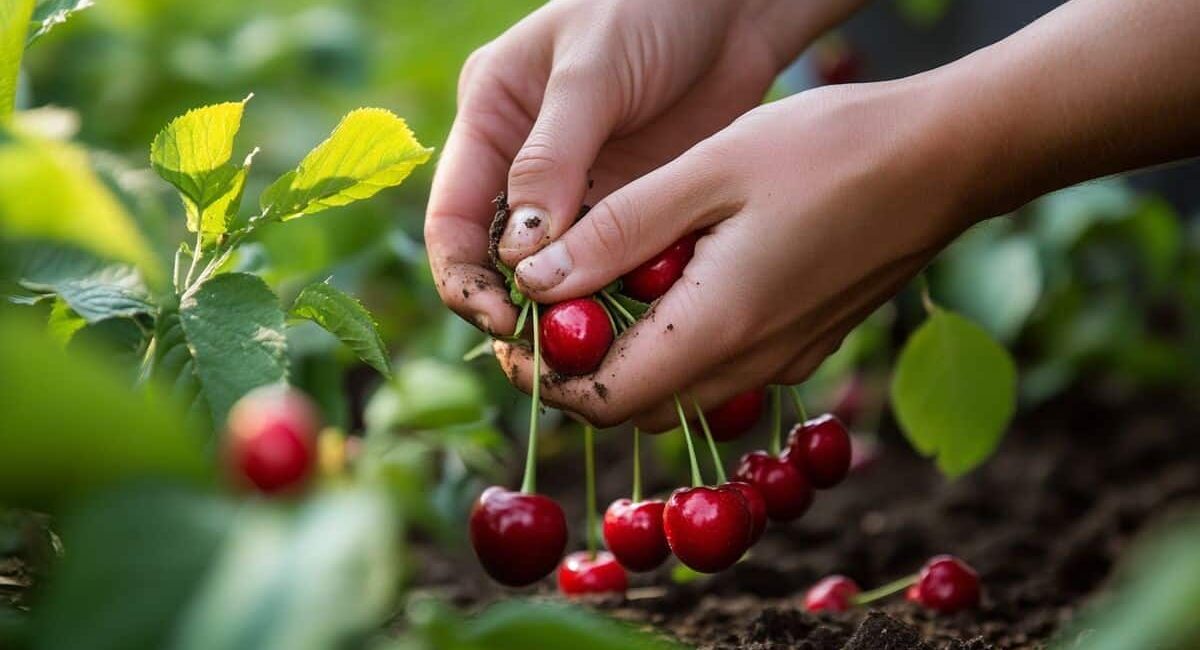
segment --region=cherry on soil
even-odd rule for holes
[[[317,456],[316,441],[320,421],[315,407],[306,395],[285,386],[269,386],[254,390],[239,400],[230,411],[226,426],[226,452],[231,471],[239,483],[246,484],[265,494],[278,494],[297,490],[306,484],[313,474]]]
[[[696,243],[699,236],[694,233],[684,236],[669,247],[625,275],[622,279],[622,292],[630,297],[645,303],[649,303],[664,295],[682,275],[687,264],[693,256]]]
[[[469,519],[470,539],[476,554],[485,571],[497,582],[512,587],[526,586],[550,574],[557,565],[565,550],[567,539],[567,523],[561,507],[553,500],[543,495],[514,492],[498,486],[493,486],[484,491],[473,506]]]
[[[905,593],[907,598],[927,608],[944,613],[951,613],[979,605],[981,591],[979,577],[976,571],[959,558],[949,555],[940,555],[932,558],[922,567],[916,583]]]
[[[859,594],[860,589],[857,583],[848,577],[841,575],[831,575],[820,580],[807,590],[804,599],[804,606],[806,611],[813,612],[827,611],[832,612],[846,612],[854,606],[853,598]]]
[[[598,368],[612,343],[614,336],[610,319],[603,306],[595,300],[588,298],[581,298],[558,303],[546,309],[541,319],[542,355],[547,364],[556,371],[565,375],[584,375]]]
[[[603,551],[594,553],[587,551],[579,551],[567,555],[559,566],[557,573],[557,582],[560,592],[569,596],[588,594],[622,593],[628,588],[628,580],[625,570],[611,552]]]

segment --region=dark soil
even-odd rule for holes
[[[1090,596],[1101,591],[1116,562],[1144,527],[1200,503],[1200,448],[1196,412],[1169,400],[1114,406],[1075,397],[1022,417],[989,464],[954,483],[942,480],[930,462],[917,457],[893,435],[884,439],[878,460],[833,490],[821,492],[811,512],[790,526],[772,526],[748,558],[723,574],[681,585],[671,582],[669,566],[650,576],[637,576],[628,598],[593,601],[588,605],[702,648],[837,650],[925,649],[966,650],[1041,648]],[[802,592],[818,578],[834,572],[850,575],[866,589],[914,572],[928,556],[951,552],[968,560],[982,575],[985,593],[980,609],[942,617],[922,610],[896,595],[872,611],[815,616],[801,610]],[[507,595],[484,578],[466,548],[459,555],[426,549],[417,582],[467,608]],[[581,520],[582,480],[569,453],[543,466],[541,490],[559,498],[573,521]],[[628,475],[628,438],[613,432],[601,449],[601,505],[624,494]],[[652,487],[667,492],[671,483],[652,480]],[[550,579],[533,592],[552,594]],[[580,531],[575,530],[572,544],[579,545]]]

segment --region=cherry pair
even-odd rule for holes
[[[861,594],[859,586],[851,579],[842,575],[831,575],[817,582],[805,593],[804,606],[808,612],[844,612],[857,605],[864,605],[904,589],[908,600],[935,611],[943,613],[950,613],[977,606],[980,600],[980,586],[978,574],[962,560],[952,555],[938,555],[927,561],[918,574],[881,587],[869,593]]]

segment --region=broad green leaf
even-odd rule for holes
[[[74,13],[94,6],[93,0],[39,0],[33,15],[26,43],[27,47],[59,25],[64,23]]]
[[[247,98],[241,102],[228,102],[195,109],[175,119],[157,134],[151,146],[150,160],[155,171],[179,190],[187,213],[187,226],[190,231],[214,234],[225,233],[237,213],[248,170],[255,152],[248,155],[239,167],[232,162],[234,140],[240,126]]]
[[[47,325],[48,332],[52,338],[62,346],[66,346],[77,332],[87,325],[87,321],[72,309],[67,302],[58,296],[53,302]]]
[[[234,534],[180,625],[175,650],[323,650],[343,647],[383,624],[391,607],[398,578],[398,528],[393,512],[382,495],[367,491],[340,491],[317,496],[295,514],[264,508],[245,508],[235,525]]]
[[[994,221],[971,230],[950,248],[937,264],[935,280],[936,294],[947,304],[978,323],[1002,341],[1011,341],[1017,336],[1037,304],[1042,291],[1042,274],[1036,246],[1032,239],[1024,235],[1004,234],[995,226],[1002,226],[1005,222]]]
[[[315,283],[304,288],[294,302],[290,313],[293,317],[311,320],[334,335],[353,350],[359,358],[385,375],[390,374],[390,367],[387,352],[376,323],[371,315],[356,299],[327,283]]]
[[[907,438],[922,455],[935,457],[942,472],[952,477],[966,473],[981,463],[994,451],[1015,410],[1016,392],[1016,367],[1010,355],[979,326],[956,314],[937,307],[923,325],[914,332],[900,353],[892,384],[892,403],[898,420]]]
[[[151,375],[159,384],[165,388],[178,403],[188,405],[189,416],[197,423],[197,429],[212,430],[211,413],[196,374],[194,360],[182,324],[177,305],[167,305],[161,308],[155,320],[155,352]]]
[[[34,0],[0,0],[0,125],[6,125],[11,119],[15,105],[17,83],[22,56],[24,52],[26,32],[34,9]]]
[[[432,359],[417,359],[404,364],[397,369],[391,381],[375,393],[368,404],[365,416],[368,429],[386,431],[393,428],[412,429],[433,429],[452,425],[477,422],[483,418],[486,398],[482,384],[477,376],[461,364],[450,364]]]
[[[155,391],[133,392],[114,370],[84,350],[74,349],[69,356],[38,327],[12,314],[0,316],[0,391],[5,403],[0,415],[0,503],[47,507],[111,483],[144,477],[195,479],[206,474],[199,436],[180,423],[180,414]]]
[[[363,108],[347,114],[326,140],[311,151],[293,171],[287,173],[265,190],[260,200],[262,209],[269,217],[286,220],[368,198],[383,189],[400,184],[415,167],[428,161],[433,150],[421,145],[403,120],[385,109]]]
[[[107,263],[84,251],[67,247],[39,245],[25,248],[20,265],[20,285],[34,292],[55,294],[65,300],[73,311],[90,323],[112,318],[127,318],[153,311],[150,293],[137,270],[130,265]]]
[[[47,591],[35,612],[35,650],[158,650],[169,648],[179,620],[189,606],[232,528],[234,507],[211,496],[148,485],[138,485],[92,498],[65,519],[61,533],[67,551],[50,579]],[[102,592],[121,596],[98,598]]]
[[[287,377],[286,339],[284,333],[285,317],[275,295],[259,277],[249,274],[231,273],[216,276],[200,285],[194,292],[183,296],[179,311],[181,324],[194,360],[194,366],[215,424],[221,425],[234,402],[255,387],[285,381]]]
[[[153,283],[164,279],[161,263],[153,252],[131,216],[91,170],[86,152],[70,144],[21,136],[7,135],[0,130],[0,233],[15,239],[51,240],[80,246],[104,258],[132,262]],[[28,188],[44,188],[44,191],[32,191]]]

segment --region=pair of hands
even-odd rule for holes
[[[946,165],[957,137],[942,126],[946,102],[929,100],[942,86],[920,81],[829,87],[758,106],[776,75],[810,40],[855,10],[858,0],[811,2],[696,0],[596,2],[571,0],[549,4],[470,57],[461,74],[458,115],[443,153],[428,209],[425,238],[440,296],[454,311],[493,335],[512,334],[517,313],[486,257],[492,198],[506,186],[513,212],[499,250],[526,295],[545,304],[595,292],[691,231],[704,232],[685,274],[638,325],[622,336],[594,375],[542,386],[544,400],[605,427],[630,419],[652,431],[671,427],[675,417],[672,394],[688,394],[707,408],[751,387],[802,382],[838,345],[846,334],[912,277],[969,222],[958,218],[968,197],[956,196],[948,179],[971,174],[970,166]],[[510,379],[523,390],[531,390],[532,358],[526,347],[497,342],[496,354]],[[582,203],[595,204],[584,220],[575,221]]]

